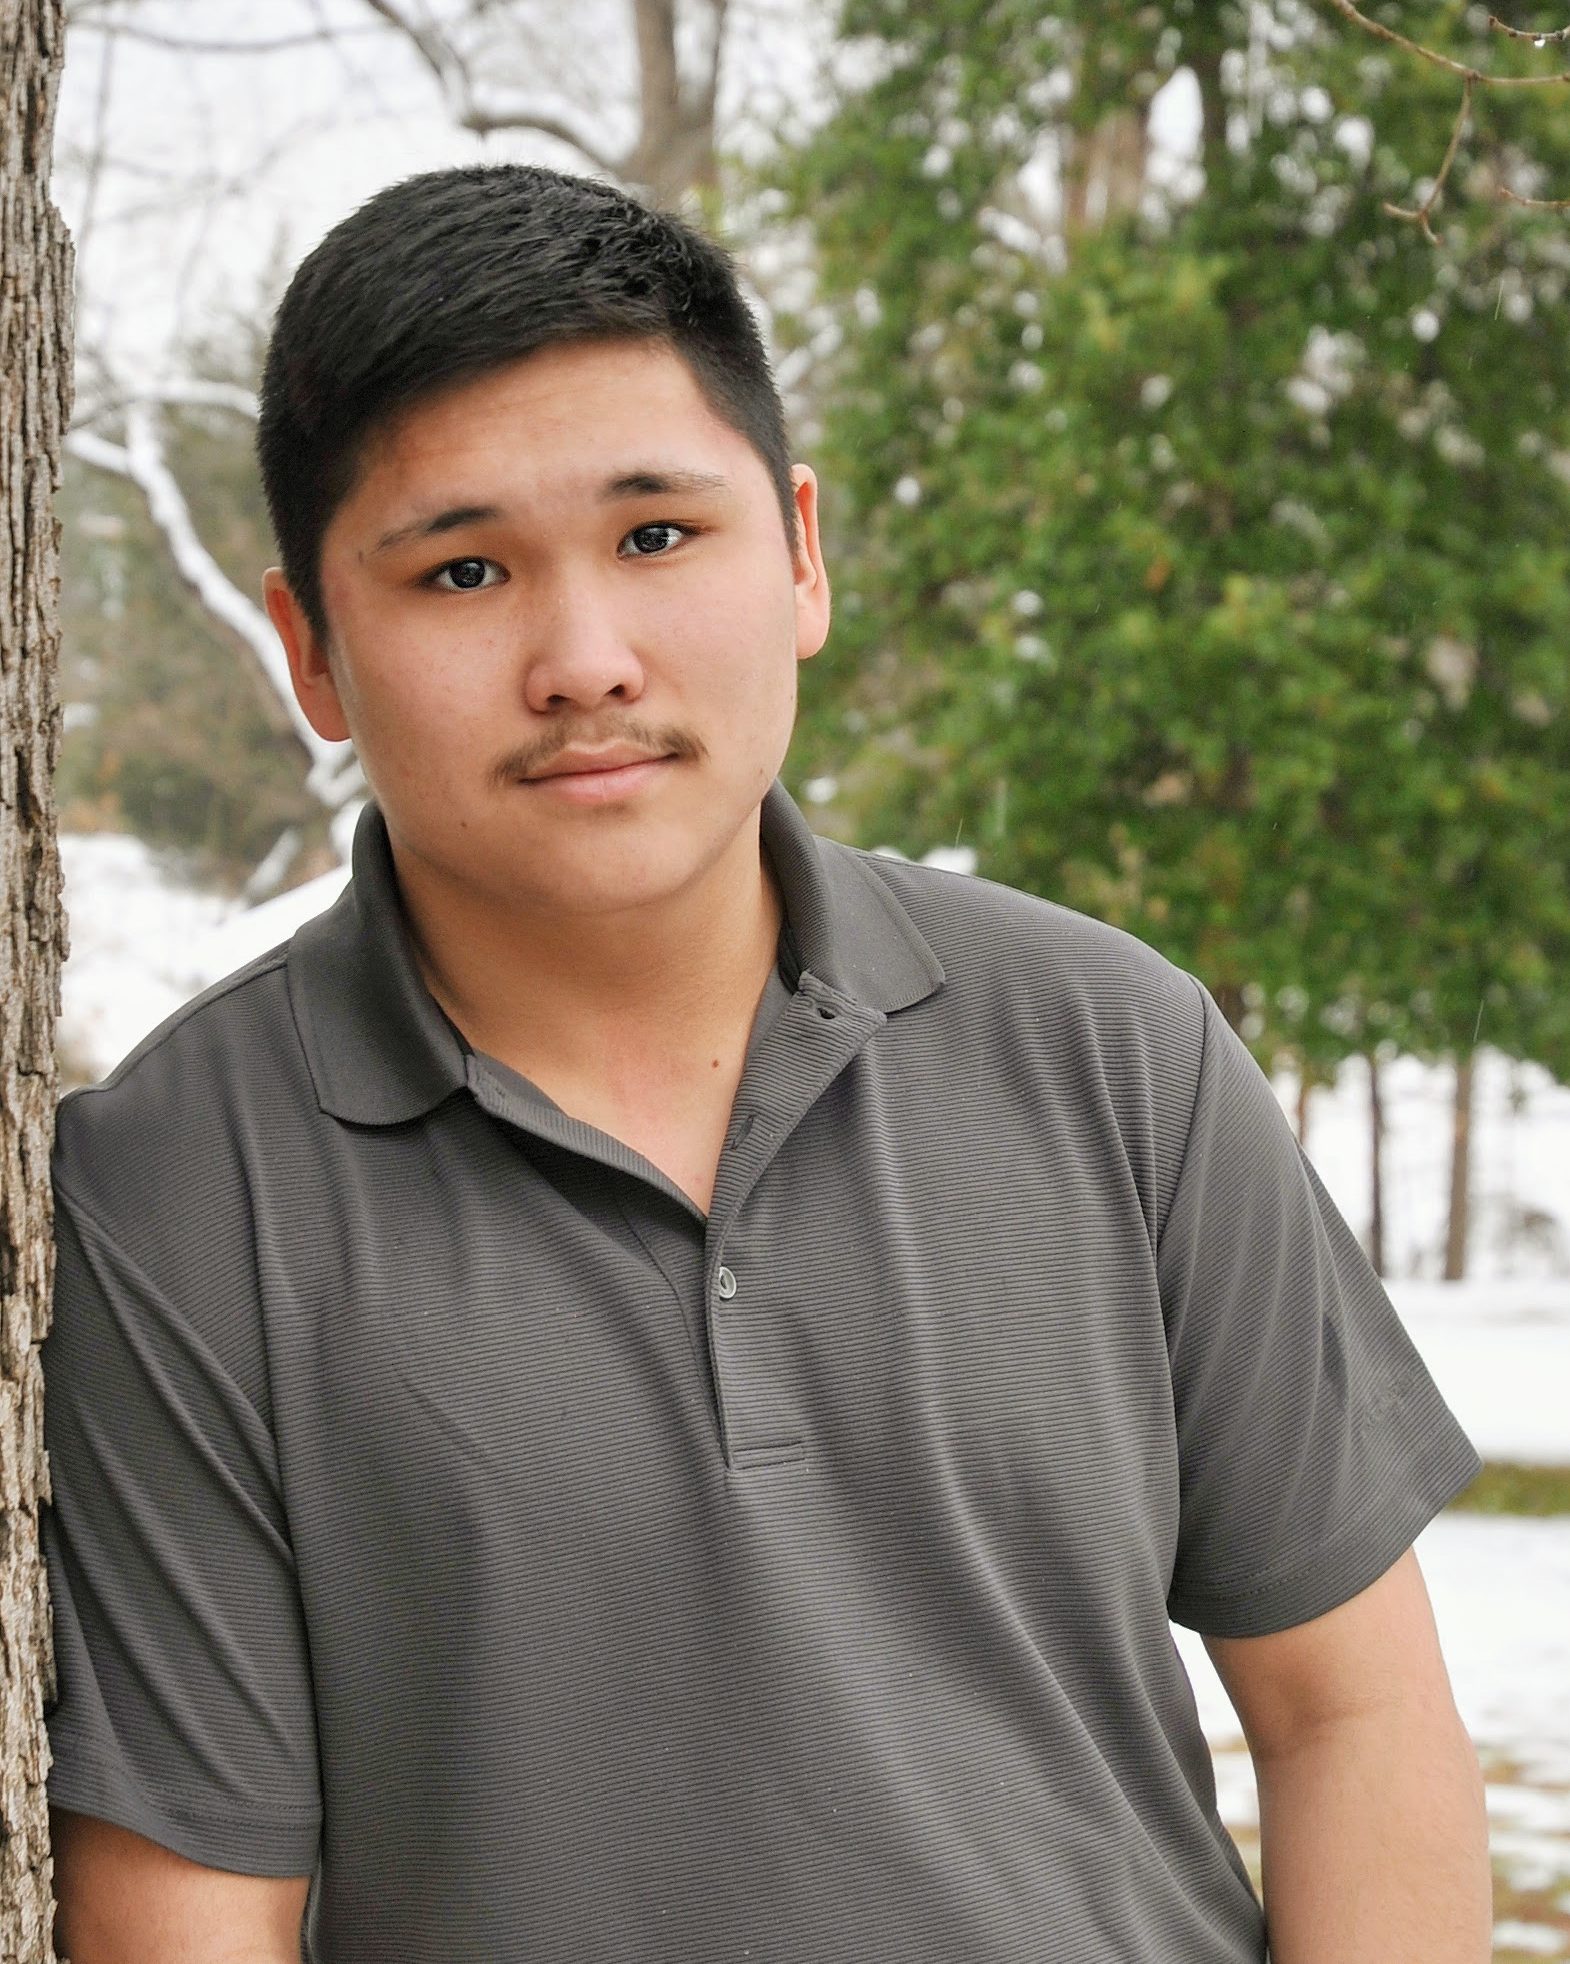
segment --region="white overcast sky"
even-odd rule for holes
[[[537,136],[502,133],[483,140],[458,130],[444,113],[437,84],[407,45],[377,26],[361,0],[116,0],[110,17],[146,32],[224,43],[284,40],[326,26],[347,30],[340,39],[241,55],[185,53],[78,25],[69,33],[57,124],[55,195],[81,251],[79,337],[85,346],[110,341],[122,358],[158,367],[173,335],[196,325],[214,308],[249,304],[271,260],[291,267],[332,224],[385,184],[418,170],[457,162],[518,157],[571,169],[588,168],[574,151]],[[814,0],[733,0],[721,109],[732,128],[743,110],[766,119],[791,102],[810,113],[822,33],[810,31]],[[575,115],[598,98],[592,126],[613,150],[631,136],[632,30],[628,0],[561,0],[562,31],[552,37]],[[498,94],[551,107],[552,85],[496,66],[483,79]],[[551,0],[518,0],[522,18],[550,22]],[[101,149],[103,161],[89,211],[87,160]]]
[[[79,243],[79,346],[110,348],[118,368],[156,375],[173,369],[170,348],[214,312],[260,306],[269,266],[290,268],[330,226],[383,185],[421,169],[480,159],[522,158],[570,169],[587,168],[575,152],[537,136],[506,133],[482,140],[458,130],[444,112],[437,84],[410,48],[378,26],[362,0],[88,0],[100,12],[145,34],[183,37],[213,44],[284,41],[331,27],[340,37],[247,54],[182,52],[78,24],[69,33],[57,124],[55,195]],[[510,71],[500,57],[481,67],[486,88],[545,106],[590,104],[597,133],[614,150],[631,135],[632,35],[630,0],[515,0],[520,20],[561,23],[547,50],[559,78]],[[721,108],[729,132],[762,131],[781,115],[811,121],[820,107],[829,0],[732,0]],[[1196,106],[1184,75],[1158,99],[1157,143],[1180,151],[1191,145]],[[455,0],[425,0],[426,10],[452,14]],[[89,159],[102,156],[91,201]]]

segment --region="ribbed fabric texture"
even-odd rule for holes
[[[256,1874],[313,1874],[306,1954],[318,1964],[727,1959],[1216,1964],[1263,1957],[1260,1911],[1215,1811],[1209,1759],[1167,1616],[1217,1634],[1259,1633],[1317,1616],[1377,1578],[1478,1464],[1249,1057],[1198,983],[1119,931],[1007,889],[818,842],[778,785],[764,804],[764,836],[787,906],[781,966],[761,1004],[708,1218],[647,1162],[462,1043],[417,982],[378,814],[362,822],[352,893],[293,942],[197,1001],[60,1114],[58,1300],[45,1358],[54,1506],[44,1519],[59,1667],[50,1798],[136,1829],[198,1861]]]

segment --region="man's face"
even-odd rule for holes
[[[794,719],[796,664],[823,645],[830,616],[811,471],[793,470],[803,543],[793,557],[767,470],[748,442],[709,409],[684,361],[659,343],[617,342],[554,347],[417,405],[372,441],[357,483],[325,532],[320,563],[331,647],[318,642],[276,569],[264,584],[304,709],[324,737],[351,736],[398,850],[421,861],[421,874],[484,901],[544,915],[593,914],[649,903],[681,891],[737,850],[785,755]],[[591,768],[630,757],[651,760],[621,771]]]

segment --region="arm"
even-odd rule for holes
[[[1268,1635],[1204,1640],[1241,1720],[1253,1757],[1259,1789],[1265,1910],[1273,1964],[1486,1964],[1492,1948],[1491,1888],[1482,1782],[1475,1753],[1457,1715],[1416,1555],[1409,1549],[1378,1581],[1325,1615]]]
[[[272,1879],[203,1867],[131,1831],[74,1811],[51,1809],[57,1911],[55,1947],[72,1964],[299,1964],[301,1924],[310,1878]]]
[[[321,1804],[313,1689],[296,1564],[265,1392],[266,1343],[232,1298],[184,1269],[193,1236],[178,1231],[192,1204],[160,1206],[171,1227],[164,1288],[60,1187],[56,1205],[57,1265],[54,1321],[44,1344],[45,1434],[53,1493],[39,1520],[47,1572],[57,1681],[47,1716],[63,1923],[78,1962],[204,1959],[202,1923],[194,1924],[191,1948],[176,1947],[204,1886],[252,1900],[278,1892],[271,1879],[309,1876],[319,1860]],[[71,1131],[69,1100],[60,1115],[67,1148]],[[199,1201],[192,1217],[207,1222],[213,1211]],[[230,1271],[243,1271],[243,1256],[229,1250]]]

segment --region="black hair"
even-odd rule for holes
[[[764,348],[727,251],[689,225],[599,181],[532,166],[501,163],[425,172],[385,188],[332,229],[298,267],[278,309],[264,365],[257,442],[261,475],[285,576],[317,634],[327,635],[320,574],[320,542],[333,515],[353,488],[367,440],[420,399],[556,344],[632,338],[663,342],[684,360],[711,410],[749,442],[768,470],[791,547],[797,530],[786,423]]]

